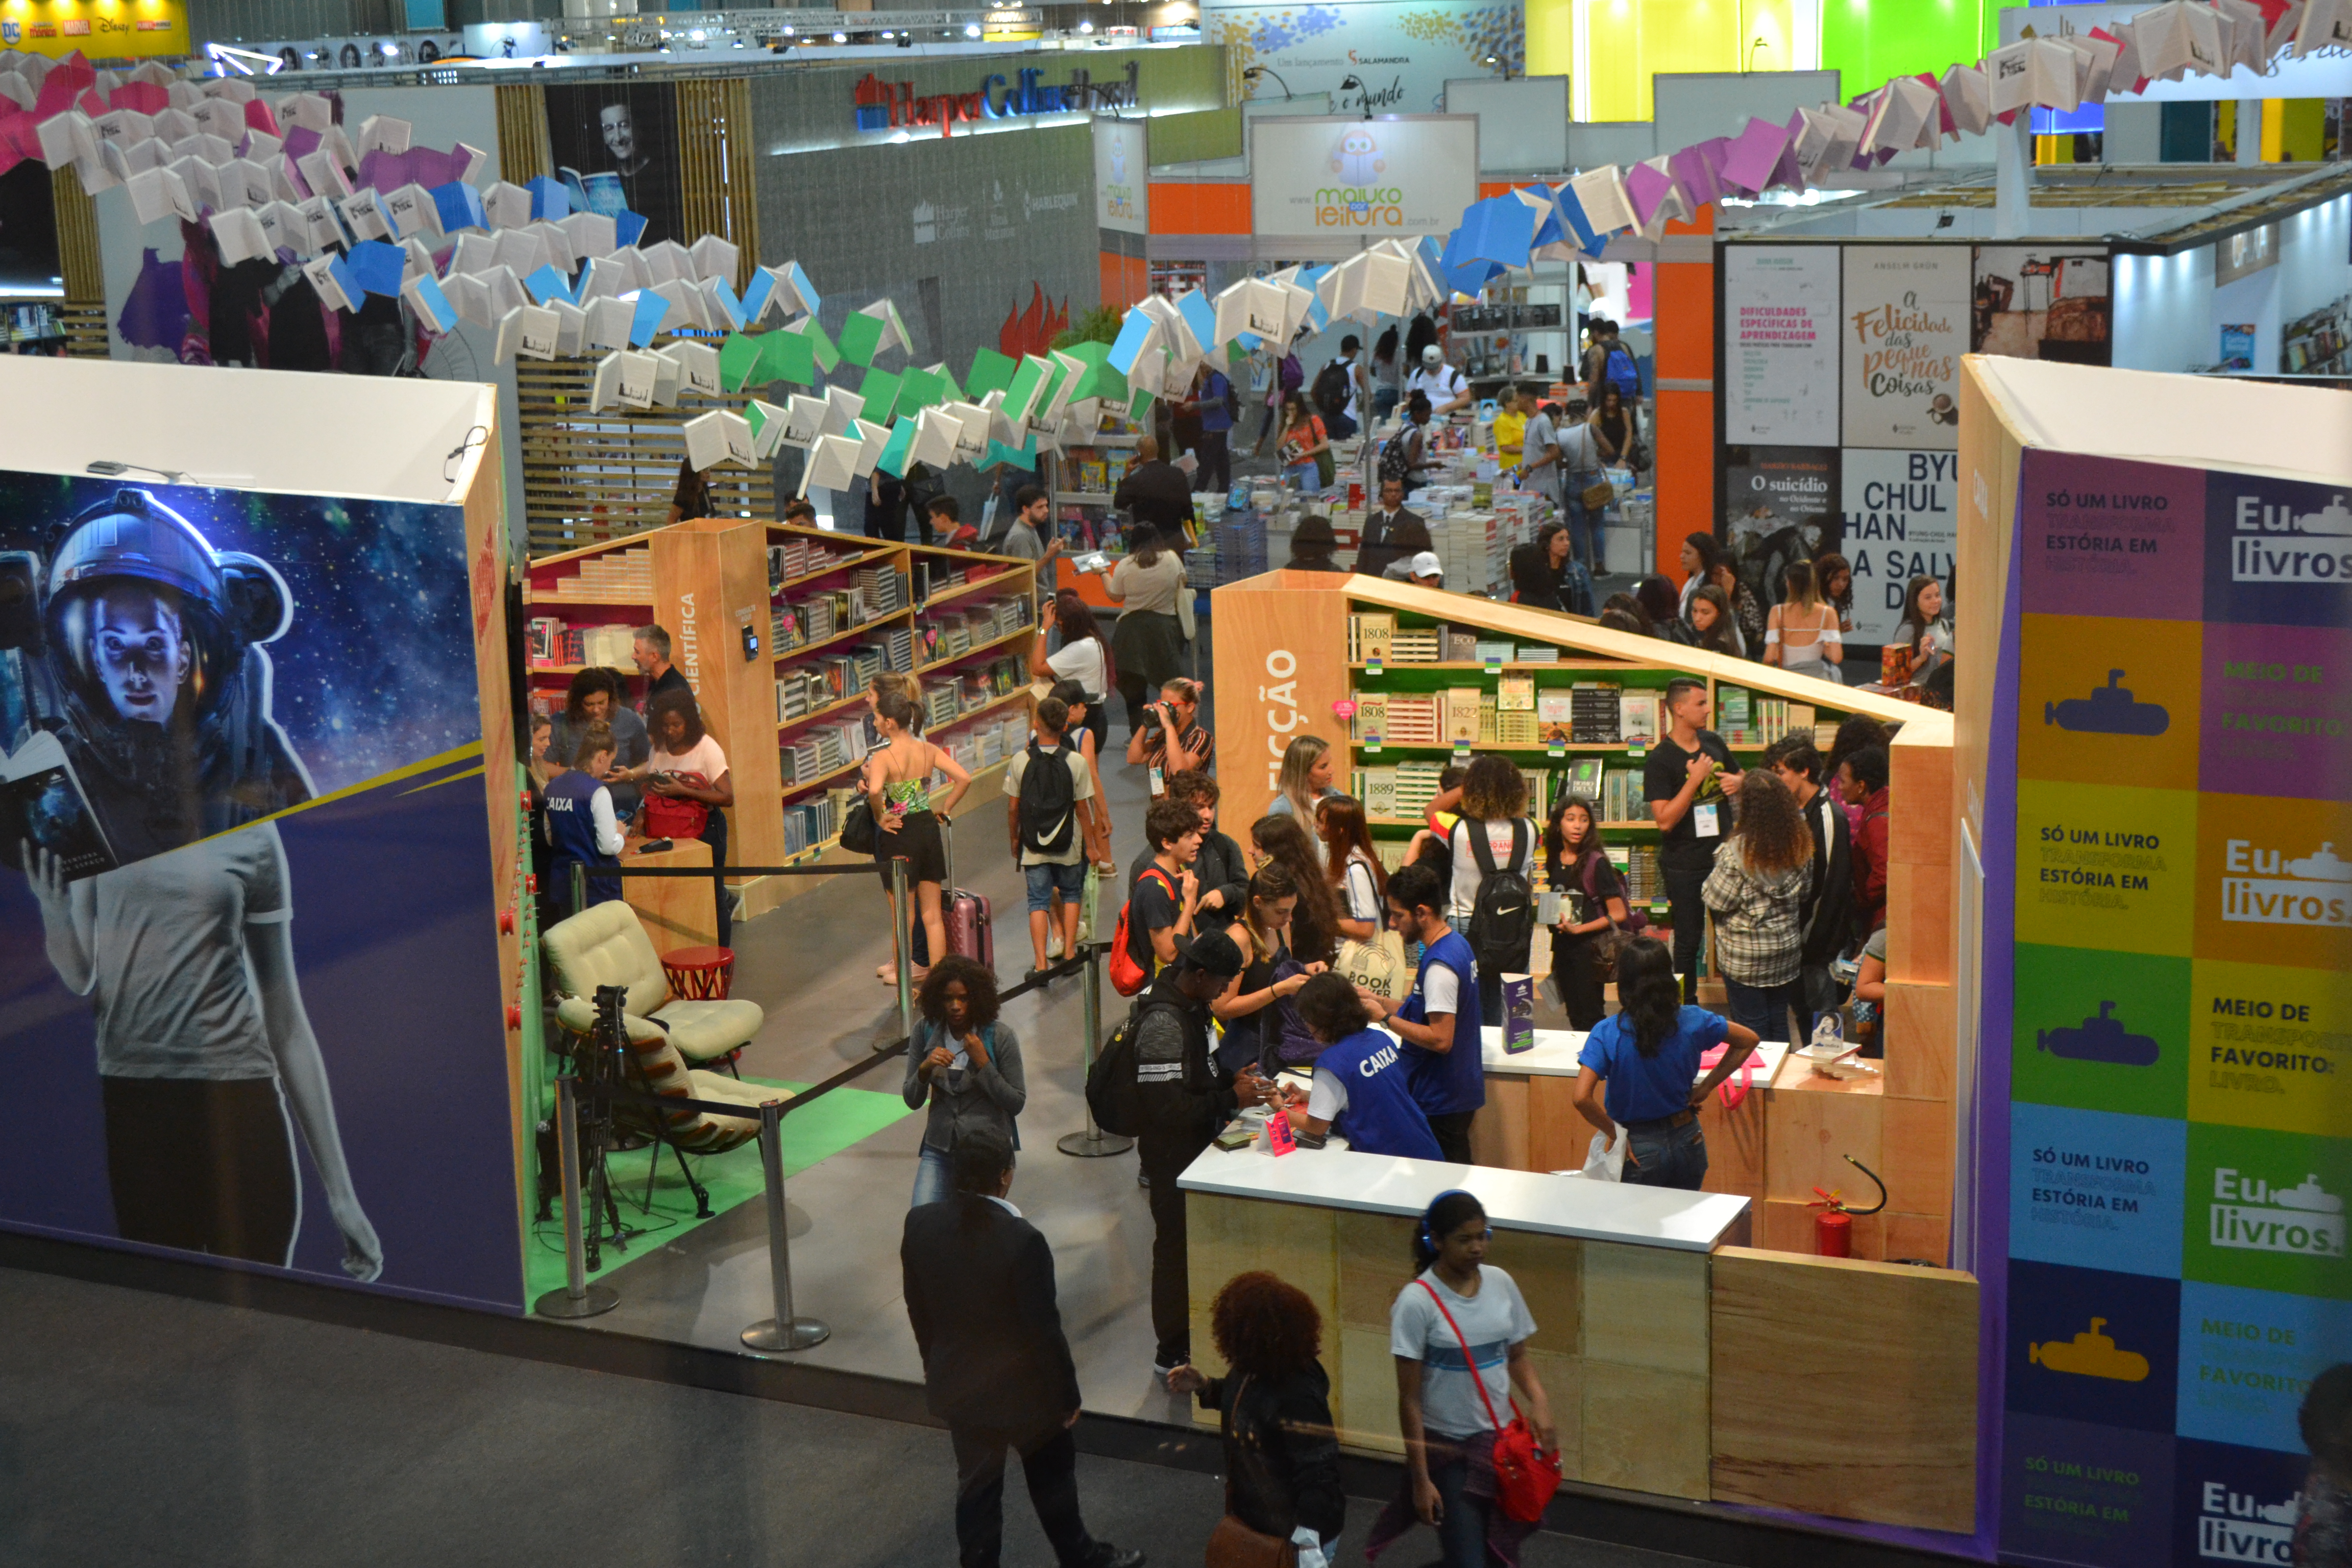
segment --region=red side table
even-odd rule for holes
[[[730,994],[735,954],[731,949],[719,946],[696,946],[674,950],[660,958],[673,993],[682,1000],[727,999]]]

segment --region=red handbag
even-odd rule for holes
[[[1514,1421],[1506,1428],[1499,1424],[1467,1341],[1434,1289],[1424,1279],[1418,1281],[1429,1294],[1464,1350],[1465,1363],[1493,1426],[1498,1428],[1492,1458],[1496,1479],[1496,1500],[1506,1517],[1521,1523],[1538,1522],[1562,1481],[1559,1452],[1547,1455],[1513,1401]]]
[[[643,795],[640,812],[642,832],[649,838],[698,839],[707,826],[710,807],[701,801],[665,795],[648,790]],[[675,775],[679,781],[698,787],[708,787],[709,782],[699,773],[685,773]]]

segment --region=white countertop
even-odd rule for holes
[[[1493,1225],[1503,1228],[1697,1252],[1710,1251],[1750,1206],[1745,1196],[1625,1185],[1571,1177],[1330,1150],[1304,1150],[1279,1158],[1250,1150],[1228,1152],[1211,1146],[1179,1178],[1182,1190],[1369,1213],[1418,1216],[1439,1194],[1454,1187],[1467,1190],[1482,1201]]]
[[[1484,1029],[1483,1068],[1487,1074],[1574,1077],[1579,1071],[1578,1057],[1586,1037],[1582,1032],[1538,1029],[1534,1032],[1534,1045],[1526,1051],[1511,1055],[1502,1050],[1500,1027],[1489,1026]],[[1760,1042],[1756,1049],[1752,1087],[1769,1087],[1790,1047],[1782,1042]],[[1693,1081],[1706,1076],[1702,1070]]]

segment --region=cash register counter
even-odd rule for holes
[[[1756,1250],[1749,1245],[1756,1203],[1746,1194],[1650,1189],[1485,1164],[1466,1166],[1326,1149],[1281,1155],[1211,1147],[1186,1170],[1192,1335],[1195,1361],[1212,1376],[1224,1371],[1211,1332],[1210,1305],[1225,1281],[1244,1270],[1266,1269],[1305,1290],[1323,1317],[1322,1355],[1341,1442],[1364,1450],[1402,1453],[1388,1316],[1396,1293],[1412,1279],[1411,1234],[1434,1195],[1458,1186],[1481,1197],[1496,1232],[1488,1260],[1514,1276],[1538,1326],[1528,1352],[1549,1397],[1569,1480],[1684,1499],[1762,1504],[1849,1519],[1964,1532],[1974,1529],[1978,1290],[1969,1274]],[[1530,1085],[1574,1082],[1558,1070],[1537,1075],[1525,1057],[1512,1059]],[[1584,1139],[1559,1168],[1580,1166]]]

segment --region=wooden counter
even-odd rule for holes
[[[713,885],[707,878],[621,878],[624,900],[635,910],[658,955],[684,947],[716,944],[716,909]],[[672,848],[649,854],[635,849],[643,840],[632,839],[622,858],[625,867],[691,867],[708,869],[711,864],[710,847],[698,840],[674,840]]]

